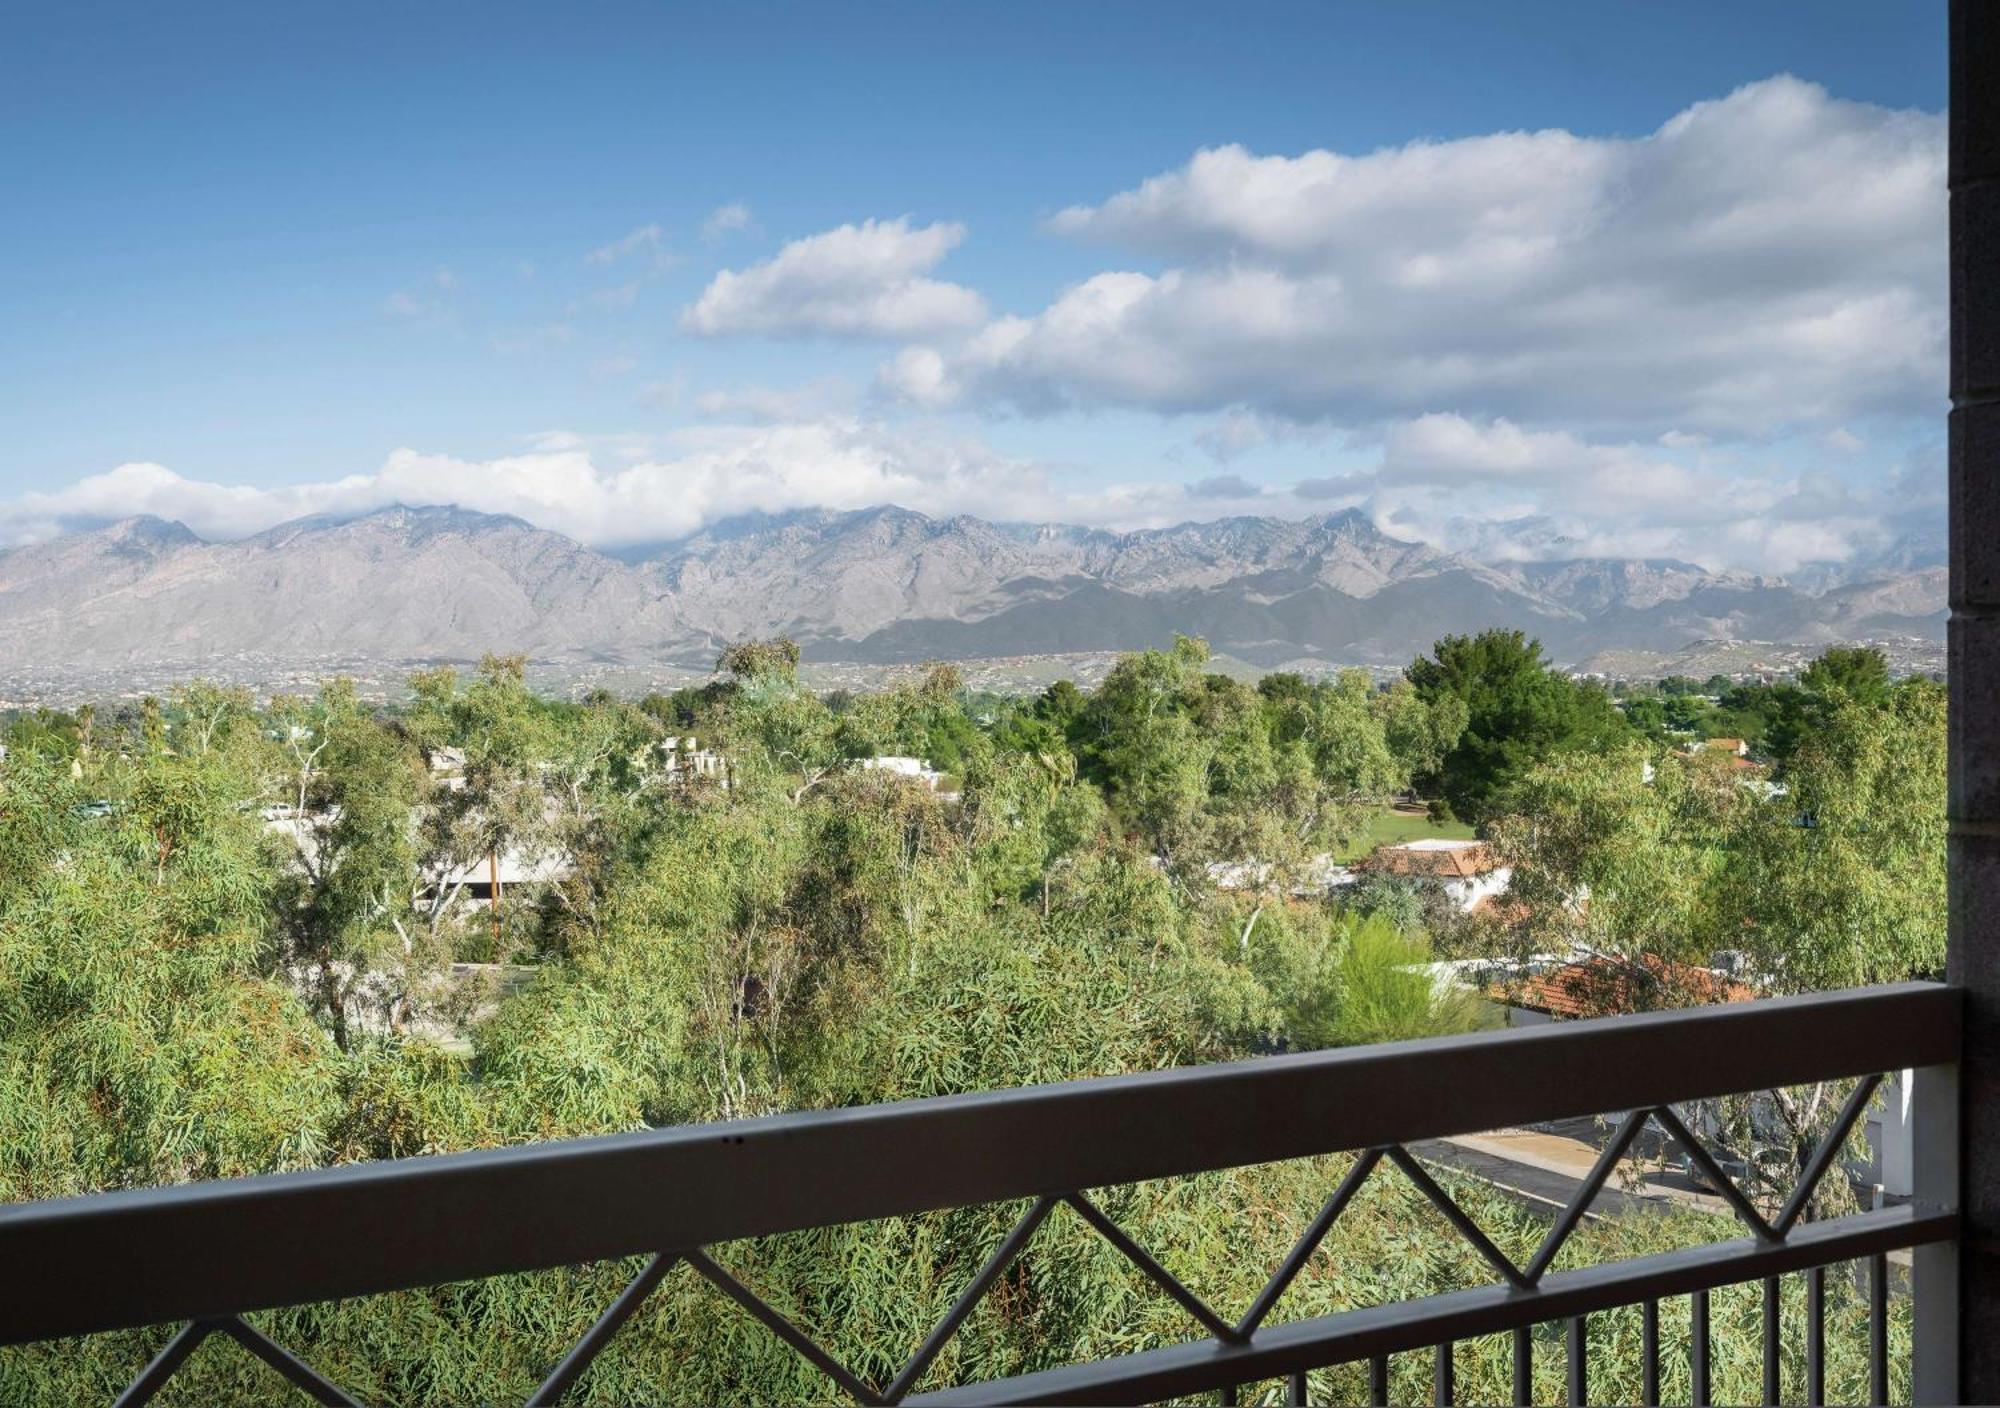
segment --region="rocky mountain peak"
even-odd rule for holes
[[[182,522],[151,515],[136,515],[110,523],[98,531],[106,542],[158,551],[201,543],[202,539]]]
[[[1441,634],[1502,625],[1538,634],[1558,660],[1609,648],[1667,650],[1700,638],[1803,641],[1937,635],[1942,617],[1942,572],[1907,573],[1871,587],[1810,594],[1773,580],[1711,572],[1684,561],[1460,555],[1394,535],[1356,508],[1301,520],[1246,516],[1124,533],[1069,525],[993,523],[967,514],[938,519],[900,506],[743,516],[656,549],[595,550],[517,518],[444,505],[395,505],[364,514],[301,519],[236,542],[204,542],[181,524],[143,517],[0,554],[0,659],[26,670],[95,668],[239,658],[470,659],[487,650],[526,651],[541,658],[710,664],[716,641],[789,633],[818,658],[876,661],[1122,650],[1166,643],[1177,630],[1206,635],[1218,651],[1254,663],[1403,663]]]

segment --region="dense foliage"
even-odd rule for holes
[[[1626,732],[1626,726],[1606,691],[1549,668],[1538,642],[1526,639],[1521,632],[1492,630],[1474,637],[1450,636],[1437,642],[1432,656],[1414,661],[1407,674],[1419,698],[1436,708],[1454,700],[1464,710],[1464,727],[1441,761],[1437,775],[1439,790],[1461,816],[1481,820],[1505,803],[1507,791],[1534,766],[1564,754],[1601,747]]]
[[[1061,684],[1030,700],[972,699],[949,666],[882,693],[824,697],[804,685],[789,642],[734,646],[706,685],[638,702],[538,697],[513,659],[421,674],[396,710],[371,709],[344,683],[270,702],[204,685],[125,711],[34,712],[13,720],[0,773],[0,1198],[11,1200],[967,1090],[1464,1029],[1490,1019],[1484,1005],[1432,978],[1426,905],[1390,885],[1325,899],[1308,880],[1394,796],[1435,786],[1516,860],[1527,935],[1636,956],[1743,947],[1794,989],[1926,971],[1941,953],[1942,704],[1933,685],[1875,685],[1867,662],[1840,661],[1798,687],[1807,721],[1775,788],[1749,789],[1702,761],[1676,762],[1598,690],[1548,669],[1532,642],[1492,633],[1448,640],[1386,688],[1359,672],[1244,682],[1213,672],[1199,640],[1125,658],[1094,691]],[[275,1334],[370,1401],[458,1404],[522,1397],[633,1268],[589,1267],[270,1315]],[[722,1259],[870,1375],[892,1374],[1020,1210],[990,1207],[723,1248]],[[931,1381],[1005,1373],[1187,1337],[1195,1328],[1063,1213],[939,1361]],[[1333,1158],[1105,1192],[1110,1212],[1205,1296],[1242,1306],[1341,1173]],[[685,1273],[675,1273],[584,1382],[585,1401],[820,1401],[825,1381]],[[1383,1172],[1300,1281],[1279,1318],[1485,1282],[1486,1268],[1392,1172]],[[0,1400],[50,1404],[106,1395],[162,1338],[147,1332],[0,1353]],[[1735,1235],[1729,1223],[1692,1214],[1588,1225],[1569,1256],[1592,1259]],[[176,1381],[188,1403],[267,1394],[263,1368],[215,1342]],[[1544,1224],[1503,1195],[1458,1188],[1493,1237],[1525,1259]],[[1469,1400],[1506,1396],[1500,1346],[1464,1345],[1459,1374]],[[1722,1336],[1719,1391],[1752,1391],[1748,1334]],[[1630,1397],[1632,1354],[1606,1356],[1596,1375],[1607,1398]],[[1854,1391],[1865,1334],[1840,1333],[1832,1377]],[[541,879],[480,893],[503,858]],[[884,756],[928,759],[928,779],[859,763]],[[1436,936],[1452,944],[1521,942],[1462,924]],[[1543,1394],[1560,1396],[1560,1353],[1537,1368]],[[1754,1320],[1754,1304],[1722,1296],[1717,1317]],[[1605,1342],[1636,1337],[1636,1323],[1604,1317]],[[1835,1315],[1861,1315],[1850,1290],[1835,1286]],[[1322,1387],[1358,1397],[1346,1369]]]

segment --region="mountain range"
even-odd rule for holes
[[[1216,650],[1255,665],[1404,663],[1442,634],[1514,626],[1539,637],[1558,661],[1575,662],[1605,650],[1673,651],[1700,639],[1812,643],[1897,637],[1942,639],[1945,569],[1928,544],[1903,545],[1861,570],[1818,569],[1801,580],[1706,570],[1689,562],[1566,557],[1483,561],[1390,536],[1354,509],[1309,520],[1243,517],[1132,532],[931,517],[892,506],[843,513],[816,510],[729,520],[680,541],[603,553],[519,519],[450,507],[393,507],[351,517],[304,518],[237,541],[206,541],[181,524],[140,516],[0,553],[0,671],[10,675],[132,669],[200,671],[231,660],[369,660],[398,664],[520,650],[541,661],[707,666],[727,641],[787,633],[814,659],[877,663],[1122,650],[1166,643],[1176,631],[1206,636]]]

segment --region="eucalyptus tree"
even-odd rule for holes
[[[89,720],[82,715],[44,707],[23,710],[7,720],[3,729],[6,747],[10,752],[37,753],[67,761],[76,758],[88,750]]]
[[[1404,786],[1436,790],[1446,760],[1465,731],[1470,712],[1463,697],[1450,690],[1437,690],[1427,699],[1405,676],[1399,676],[1374,697],[1374,714],[1382,723],[1382,736],[1404,779]]]
[[[1935,975],[1942,971],[1945,945],[1946,722],[1944,689],[1932,681],[1913,678],[1870,703],[1866,694],[1839,694],[1790,760],[1782,792],[1773,789],[1733,833],[1727,894],[1732,901],[1729,928],[1734,945],[1747,949],[1764,984],[1781,991],[1806,991]]]
[[[1057,733],[1038,737],[1034,749],[990,749],[967,769],[963,799],[963,820],[977,883],[991,906],[1025,898],[1047,913],[1052,880],[1060,867],[1071,864],[1079,853],[1100,841],[1108,815],[1097,788],[1079,776],[1076,761]]]
[[[609,700],[571,709],[536,700],[504,665],[471,683],[431,676],[398,728],[382,728],[340,690],[282,705],[231,743],[187,748],[170,711],[117,762],[8,758],[0,777],[0,1196],[463,1148],[717,1116],[944,1093],[1221,1059],[1293,1044],[1409,1034],[1439,1020],[1419,949],[1316,904],[1274,904],[1247,954],[1238,941],[1245,901],[1179,882],[1148,845],[1109,828],[1093,775],[1105,778],[1133,833],[1164,824],[1178,845],[1208,845],[1228,817],[1304,815],[1286,787],[1364,790],[1384,782],[1373,737],[1358,733],[1321,752],[1269,700],[1212,680],[1191,643],[1122,664],[1109,701],[1037,716],[1033,746],[969,750],[960,805],[906,780],[838,767],[837,717],[783,669],[749,671],[701,703],[727,732],[731,786],[669,793],[646,782],[649,723],[630,728]],[[464,791],[532,774],[544,826],[552,792],[619,817],[589,923],[571,915],[536,977],[476,1028],[471,1065],[413,1036],[355,1038],[343,1054],[279,978],[292,931],[367,946],[370,878],[431,862],[407,815],[436,801],[446,748],[465,751]],[[631,1271],[611,1264],[272,1313],[274,1334],[366,1400],[450,1403],[521,1398]],[[730,1265],[871,1377],[938,1320],[1020,1209],[972,1209],[744,1242],[725,1250]],[[1186,1321],[1103,1242],[1059,1211],[935,1365],[935,1383],[1185,1339]],[[1107,1211],[1213,1301],[1243,1303],[1308,1222],[1346,1162],[1338,1157],[1106,1190]],[[695,1279],[675,1272],[581,1386],[599,1402],[640,1400],[666,1381],[691,1400],[823,1401],[827,1384],[774,1339],[723,1315]],[[1433,1237],[1416,1194],[1381,1178],[1364,1188],[1286,1304],[1301,1315],[1450,1289],[1488,1270],[1462,1242]],[[100,1396],[158,1345],[129,1336],[0,1355],[0,1399],[45,1404]],[[317,892],[286,869],[248,801],[298,793],[330,829]],[[1634,1255],[1735,1230],[1694,1217],[1580,1227],[1576,1253]],[[1546,1228],[1488,1189],[1452,1190],[1508,1253],[1525,1260]],[[189,1394],[230,1402],[269,1390],[248,1358],[214,1355],[185,1366]],[[1506,1354],[1464,1347],[1461,1392],[1479,1400],[1507,1392]],[[1754,1333],[1719,1340],[1717,1388],[1755,1388]],[[1829,1336],[1833,1385],[1861,1383],[1860,1333]],[[1350,727],[1357,700],[1336,680],[1308,724]],[[1364,1390],[1356,1369],[1317,1373],[1314,1394],[1343,1400]],[[1717,1318],[1755,1330],[1756,1298],[1717,1295]],[[1840,1284],[1827,1288],[1836,1324],[1860,1326],[1866,1309]],[[1636,1318],[1607,1313],[1593,1335],[1636,1337]],[[1090,760],[1076,764],[1067,724],[1096,732]],[[1152,744],[1185,749],[1162,774],[1145,752]],[[1607,1367],[1606,1397],[1637,1394]],[[1578,815],[1606,803],[1578,784]],[[1897,794],[1871,762],[1875,798]]]
[[[131,798],[106,814],[84,805],[91,795],[68,768],[41,758],[9,758],[0,772],[0,1197],[14,1199],[311,1165],[325,1156],[327,1126],[336,1113],[335,1052],[270,964],[269,899],[274,880],[255,815],[240,806],[239,778],[217,758],[149,751],[138,760]]]
[[[382,1022],[399,1023],[430,995],[452,955],[435,927],[419,924],[410,911],[416,867],[415,808],[426,781],[421,759],[402,737],[381,726],[361,703],[350,681],[336,680],[309,699],[288,696],[273,699],[269,715],[282,744],[284,810],[270,830],[281,858],[272,911],[287,968],[343,1050],[350,1045],[356,1001],[367,1003]]]
[[[1611,750],[1561,752],[1520,778],[1509,793],[1512,810],[1490,825],[1490,839],[1500,859],[1513,869],[1507,898],[1520,914],[1516,936],[1527,952],[1585,950],[1623,964],[1627,996],[1650,994],[1661,982],[1659,962],[1707,964],[1713,951],[1728,946],[1729,850],[1738,827],[1758,807],[1758,798],[1716,754],[1685,758],[1636,740]],[[1661,990],[1656,1005],[1674,1005],[1685,996]]]
[[[1867,691],[1831,690],[1781,776],[1744,778],[1721,756],[1652,755],[1645,747],[1559,755],[1527,775],[1509,794],[1517,811],[1493,824],[1494,844],[1515,869],[1509,897],[1524,910],[1523,934],[1530,949],[1578,947],[1618,966],[1599,998],[1611,1011],[1713,1000],[1716,981],[1702,969],[1721,957],[1759,994],[1796,993],[1936,974],[1944,956],[1945,710],[1943,689],[1915,679],[1870,702]],[[1823,1084],[1718,1104],[1713,1115],[1745,1154],[1765,1150],[1771,1167],[1751,1169],[1767,1194],[1782,1193],[1832,1120],[1846,1086]]]
[[[1787,993],[1942,975],[1945,954],[1946,708],[1944,688],[1930,680],[1910,680],[1878,695],[1864,684],[1863,688],[1830,690],[1784,771],[1784,791],[1771,790],[1733,832],[1724,896],[1727,943],[1744,951],[1747,971],[1764,991]],[[1846,1086],[1823,1083],[1771,1094],[1769,1109],[1784,1136],[1775,1163],[1786,1175],[1774,1181],[1774,1193],[1793,1178],[1834,1117]],[[1839,1199],[1845,1187],[1831,1179],[1819,1202]]]
[[[840,721],[821,696],[798,681],[799,647],[787,638],[732,644],[719,658],[716,670],[730,674],[730,688],[717,712],[720,741],[734,776],[739,769],[761,769],[769,775],[791,775],[791,798],[795,805],[836,774],[849,755],[843,745]]]
[[[164,739],[175,751],[204,755],[222,749],[246,730],[254,734],[258,726],[254,696],[247,688],[197,680],[173,689],[165,715]]]
[[[1170,651],[1151,650],[1123,657],[1089,699],[1074,728],[1089,775],[1102,786],[1115,809],[1148,847],[1171,867],[1186,868],[1204,858],[1207,833],[1206,804],[1217,740],[1203,733],[1187,707],[1209,655],[1205,642],[1182,635]]]
[[[502,962],[542,943],[539,921],[531,914],[525,930],[503,926],[497,884],[488,907],[488,926],[477,925],[462,903],[468,888],[484,877],[490,884],[506,854],[531,862],[551,860],[558,830],[548,782],[551,761],[561,750],[562,732],[558,711],[527,687],[523,657],[487,656],[466,684],[448,666],[412,677],[412,698],[401,723],[429,764],[428,781],[419,794],[416,859],[408,897],[409,922],[425,931],[423,944]]]

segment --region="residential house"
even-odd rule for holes
[[[1504,864],[1485,842],[1469,839],[1425,838],[1379,847],[1355,868],[1377,874],[1438,880],[1447,895],[1462,912],[1470,912],[1486,900],[1505,892],[1512,878],[1512,868]]]

